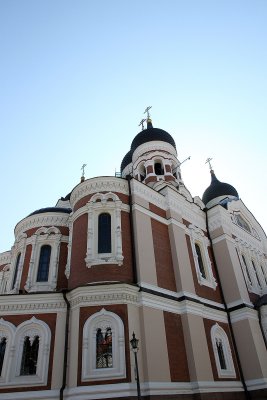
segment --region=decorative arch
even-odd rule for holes
[[[222,327],[217,323],[211,327],[211,337],[213,349],[216,365],[218,375],[220,378],[229,377],[236,377],[236,375],[231,350],[228,337],[226,333]]]
[[[49,358],[50,351],[51,333],[49,326],[43,321],[32,317],[31,319],[23,322],[17,328],[14,337],[14,354],[12,370],[10,375],[11,381],[21,385],[36,384],[40,384],[45,385],[47,382]],[[36,363],[34,371],[24,373],[22,367],[23,361],[23,357],[27,357],[27,353],[25,356],[25,344],[27,340],[30,346],[34,345],[37,337],[38,339],[38,345],[36,359]]]
[[[116,194],[111,192],[106,193],[95,193],[87,204],[88,218],[87,245],[87,252],[85,260],[87,268],[93,265],[106,264],[115,264],[122,265],[123,261],[122,246],[121,221],[121,217],[122,203]],[[102,240],[102,233],[100,237],[100,229],[99,216],[102,214],[110,215],[109,227],[110,233],[110,242],[108,247],[104,251],[102,246],[99,247],[99,240]]]
[[[204,285],[216,289],[217,283],[213,275],[211,263],[209,254],[208,249],[209,243],[210,245],[209,239],[205,236],[203,231],[199,228],[191,224],[188,228],[189,228],[189,232],[192,250],[196,272],[197,278],[200,285]]]
[[[100,312],[94,314],[88,318],[84,325],[83,332],[82,363],[82,380],[86,381],[106,379],[118,379],[126,376],[125,357],[125,342],[124,325],[122,320],[117,314],[108,311],[103,308]],[[103,339],[104,338],[105,353],[104,355],[102,349],[99,350],[99,341],[98,343],[99,333]],[[100,361],[102,356],[102,360],[106,357],[106,362]]]
[[[1,383],[5,383],[7,382],[10,370],[11,359],[12,353],[14,350],[13,344],[13,340],[15,332],[15,326],[11,323],[1,318],[0,321],[0,348],[1,346],[0,353],[0,385]]]
[[[58,268],[58,264],[60,245],[61,238],[62,236],[60,230],[54,226],[49,227],[41,227],[36,230],[35,234],[31,237],[32,250],[29,270],[27,279],[25,289],[30,292],[43,291],[52,291],[56,289],[57,282]],[[43,256],[43,250],[44,246],[50,246],[51,250],[49,259],[46,266],[46,273],[41,273],[42,277],[40,279],[40,264],[42,260]]]

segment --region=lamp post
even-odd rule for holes
[[[135,334],[133,331],[132,338],[130,341],[131,347],[134,354],[135,360],[136,379],[137,387],[137,396],[138,400],[141,400],[141,395],[140,384],[138,366],[137,355],[138,349],[139,351],[138,345],[139,339],[136,339]]]

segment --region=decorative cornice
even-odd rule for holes
[[[11,251],[5,251],[7,252],[0,253],[0,265],[8,264],[10,263],[11,255]]]
[[[141,156],[145,153],[154,151],[161,152],[166,152],[171,154],[176,157],[177,157],[177,153],[174,147],[170,144],[166,142],[158,141],[149,141],[137,147],[132,156],[132,159],[133,163]]]
[[[69,214],[67,214],[59,212],[54,212],[52,213],[38,214],[31,216],[25,218],[16,225],[15,232],[15,237],[17,237],[24,232],[30,229],[38,227],[47,226],[61,226],[68,227],[69,219]]]
[[[6,295],[0,296],[0,315],[19,314],[23,311],[24,312],[34,313],[53,312],[66,309],[66,304],[63,299],[61,294],[47,293],[48,294],[30,295]]]
[[[72,308],[80,307],[88,305],[121,304],[138,304],[138,287],[134,287],[129,285],[119,284],[117,285],[113,285],[107,286],[106,284],[103,291],[103,286],[89,286],[77,289],[70,293],[68,297]]]
[[[114,192],[121,193],[127,195],[129,194],[128,189],[128,185],[127,181],[121,178],[111,177],[98,177],[96,178],[88,179],[76,186],[73,190],[71,195],[70,202],[73,209],[75,205],[80,199],[90,194],[101,192]]]

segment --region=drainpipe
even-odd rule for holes
[[[212,241],[208,225],[208,211],[205,207],[206,223],[207,234],[211,245],[211,251],[215,269],[218,281],[218,285],[223,304],[226,311],[228,323],[229,325],[231,337],[233,345],[235,352],[237,362],[240,375],[240,378],[244,389],[245,395],[247,400],[251,400],[251,397],[249,392],[245,381],[242,367],[239,355],[235,338],[229,310],[228,309],[225,299],[223,291],[219,273],[215,257]]]
[[[67,367],[68,355],[68,345],[69,329],[69,325],[70,307],[70,303],[67,298],[65,294],[69,291],[67,290],[63,290],[62,292],[64,300],[66,304],[67,308],[66,318],[65,331],[65,338],[64,353],[63,368],[63,372],[62,385],[60,389],[60,400],[63,400],[63,393],[66,386]]]

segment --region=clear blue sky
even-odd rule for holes
[[[0,251],[9,250],[14,241],[13,230],[17,222],[35,210],[43,207],[54,206],[59,198],[67,194],[80,180],[82,163],[87,163],[86,178],[103,175],[114,175],[138,130],[145,106],[153,106],[151,113],[154,126],[167,130],[175,139],[180,161],[190,155],[192,159],[183,165],[182,172],[184,182],[193,195],[202,195],[210,180],[208,168],[205,164],[206,157],[213,157],[213,166],[218,178],[235,186],[241,198],[266,230],[267,226],[266,200],[267,194],[266,174],[267,82],[267,0],[212,0],[139,0],[1,0],[0,5],[0,61],[1,202]]]

